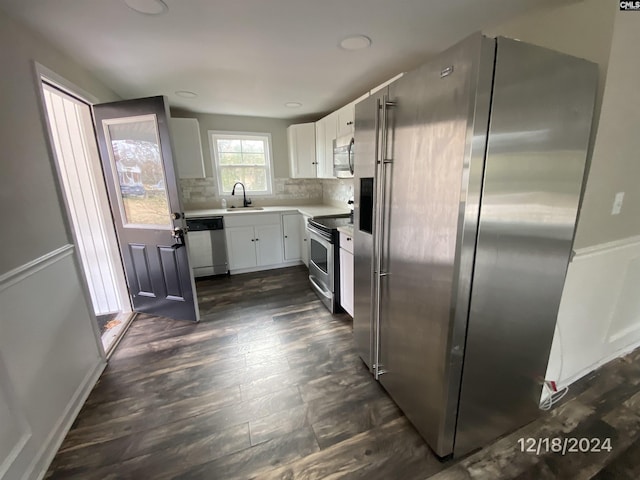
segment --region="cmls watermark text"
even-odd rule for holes
[[[620,1],[619,3],[621,11],[625,11],[629,10],[636,11],[640,11],[640,1]]]

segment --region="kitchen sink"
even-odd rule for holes
[[[225,209],[230,212],[239,211],[260,211],[265,209],[262,207],[232,207],[230,208]]]

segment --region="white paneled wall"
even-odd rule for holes
[[[0,331],[0,479],[7,480],[41,478],[68,430],[106,364],[97,344],[97,326],[92,323],[81,283],[73,245],[66,245],[0,276],[0,304],[3,310]]]
[[[640,346],[640,236],[619,241],[578,250],[569,266],[558,317],[558,321],[546,377],[557,380],[562,385],[568,385],[603,364]]]
[[[109,243],[109,236],[113,236],[112,241],[115,244],[115,236],[106,226],[104,207],[98,198],[101,192],[106,199],[102,177],[91,166],[98,156],[94,145],[90,145],[85,139],[85,130],[91,127],[89,106],[45,84],[43,88],[51,132],[62,181],[77,242],[77,246],[83,265],[95,313],[99,315],[123,310],[123,293],[119,287],[123,282],[116,268],[119,260]],[[89,130],[88,134],[93,138],[93,132]]]
[[[4,476],[16,459],[20,455],[31,435],[31,430],[20,407],[3,358],[0,352],[0,424],[3,430],[3,434],[0,438],[0,479],[5,477]]]

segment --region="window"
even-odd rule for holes
[[[236,182],[242,182],[245,186],[247,193],[256,194],[272,194],[271,167],[271,157],[270,134],[260,133],[245,133],[214,131],[210,131],[209,134],[214,165],[214,169],[217,173],[218,189],[221,195],[230,194]]]

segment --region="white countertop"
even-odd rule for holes
[[[344,233],[350,237],[353,237],[354,233],[354,228],[352,223],[351,225],[347,225],[341,226],[337,228],[338,231]]]
[[[334,215],[349,214],[350,210],[345,207],[336,207],[328,205],[319,204],[317,205],[284,206],[266,206],[259,210],[244,209],[240,208],[230,211],[221,208],[215,209],[209,209],[189,210],[185,212],[185,218],[191,218],[216,216],[243,215],[269,213],[296,212],[312,217],[329,216]]]

